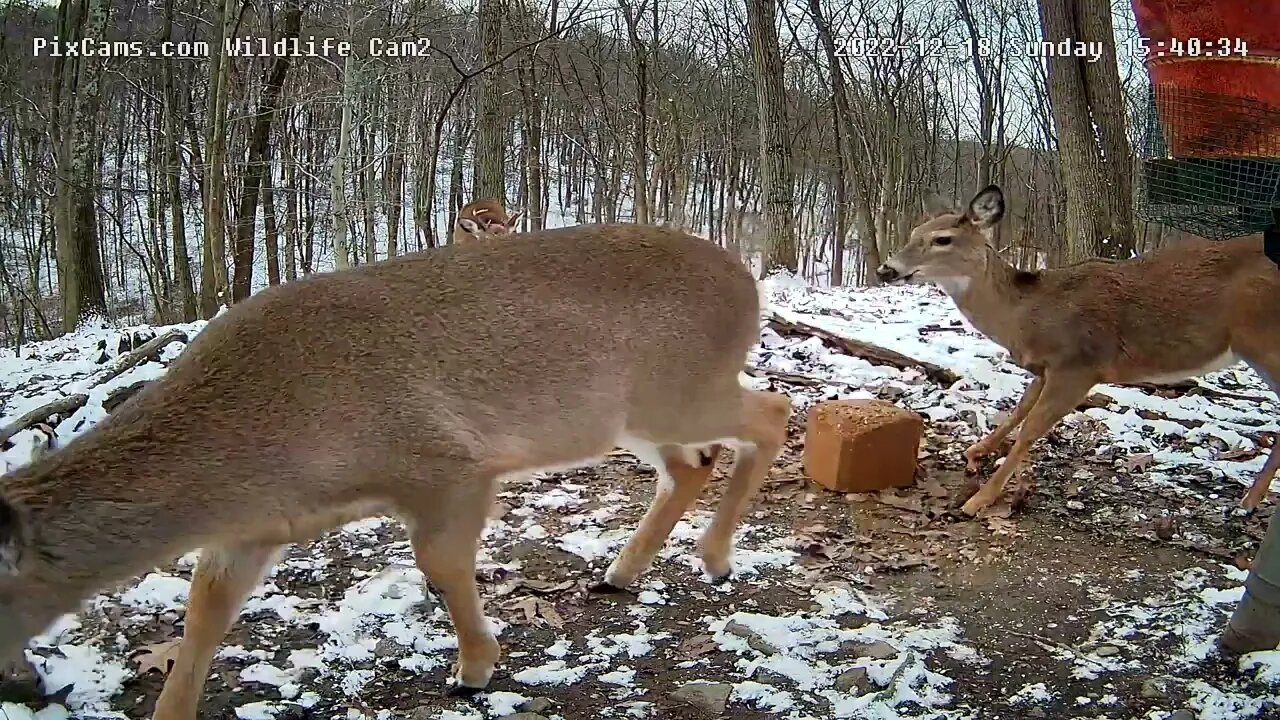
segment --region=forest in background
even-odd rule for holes
[[[471,198],[494,197],[525,213],[521,229],[590,222],[630,221],[681,226],[759,259],[763,272],[782,267],[831,284],[873,283],[875,266],[902,243],[931,192],[962,200],[991,181],[1005,186],[1012,208],[996,242],[1022,267],[1049,266],[1096,255],[1120,257],[1170,241],[1177,233],[1134,220],[1132,179],[1148,80],[1124,49],[1135,32],[1127,0],[784,0],[591,0],[478,0],[476,7],[437,0],[64,0],[59,4],[11,0],[0,16],[0,334],[8,345],[54,336],[89,321],[166,323],[206,318],[263,287],[322,270],[364,263],[446,243],[456,210]],[[341,40],[355,49],[349,55],[185,58],[52,56],[33,52],[35,39],[133,41],[148,50],[167,40],[222,46],[225,38]],[[1099,62],[1031,53],[1030,46],[1064,38],[1095,40],[1107,49]],[[369,39],[393,40],[430,51],[408,58],[370,55]],[[931,52],[873,52],[856,38],[898,38]]]

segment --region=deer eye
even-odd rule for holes
[[[949,246],[952,242],[952,236],[941,236],[934,238],[933,243],[936,246]]]

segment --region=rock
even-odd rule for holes
[[[542,697],[538,697],[529,700],[516,708],[521,712],[534,713],[544,713],[552,708],[553,702],[548,698]]]
[[[544,716],[533,712],[520,712],[503,716],[498,720],[548,720]]]
[[[1121,650],[1117,647],[1106,645],[1097,647],[1094,653],[1095,655],[1102,658],[1115,656],[1120,654]]]
[[[396,657],[400,655],[404,652],[404,648],[397,642],[388,638],[383,638],[376,643],[374,650],[374,656],[380,658]]]
[[[834,682],[834,686],[838,691],[855,695],[862,695],[875,689],[875,685],[870,679],[865,668],[854,668],[839,675]]]
[[[1077,500],[1070,500],[1066,502],[1067,508],[1074,511],[1083,511],[1085,507],[1084,503]]]
[[[670,694],[671,698],[695,707],[712,716],[720,716],[724,711],[729,697],[733,689],[733,685],[722,683],[696,683],[683,686]]]
[[[873,492],[892,487],[903,487],[913,485],[924,424],[918,414],[882,400],[837,400],[818,403],[809,409],[807,420],[803,458],[804,471],[811,479],[829,489],[846,493]]]
[[[1045,710],[1039,707],[1033,707],[1027,712],[1027,716],[1031,718],[1043,718],[1047,716]]]
[[[760,635],[750,628],[742,624],[735,621],[731,621],[725,625],[724,631],[731,634],[746,640],[750,648],[766,655],[774,655],[779,653],[780,651],[765,640]]]
[[[1185,709],[1180,709],[1172,713],[1169,720],[1197,720],[1197,716],[1193,711]]]
[[[879,660],[883,660],[893,658],[897,656],[899,652],[897,648],[883,641],[877,641],[868,644],[860,643],[850,643],[845,646],[842,646],[842,650],[857,657],[868,657]]]
[[[1142,683],[1140,693],[1143,698],[1150,699],[1164,698],[1168,692],[1167,684],[1162,680],[1154,678],[1149,678]]]
[[[299,705],[291,703],[280,705],[274,720],[306,720],[310,715],[309,710]]]

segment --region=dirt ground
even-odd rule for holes
[[[646,586],[662,588],[667,604],[641,604],[634,593],[599,595],[587,591],[603,570],[552,542],[569,529],[554,512],[539,518],[550,536],[501,545],[491,559],[497,567],[518,559],[519,572],[481,571],[487,613],[511,624],[499,635],[506,654],[490,690],[525,695],[522,720],[550,717],[762,718],[793,715],[734,700],[704,710],[671,693],[684,681],[742,678],[740,658],[717,643],[700,618],[740,609],[781,616],[814,608],[813,586],[853,587],[892,604],[886,625],[912,626],[926,618],[957,617],[964,632],[961,641],[986,660],[982,663],[959,661],[942,652],[930,654],[931,669],[949,676],[951,700],[939,709],[900,704],[894,717],[1061,718],[1220,717],[1187,709],[1189,684],[1206,679],[1267,695],[1270,691],[1240,675],[1233,661],[1213,656],[1168,684],[1164,659],[1180,641],[1176,633],[1155,632],[1102,654],[1090,630],[1121,602],[1140,603],[1170,589],[1175,574],[1195,567],[1213,573],[1257,547],[1271,503],[1251,518],[1233,514],[1234,488],[1188,512],[1182,491],[1156,492],[1126,487],[1124,474],[1099,461],[1082,473],[1089,429],[1061,428],[1035,453],[1034,488],[1016,509],[1006,504],[984,519],[961,520],[950,511],[971,487],[958,456],[966,444],[930,427],[916,487],[877,496],[841,495],[823,490],[802,477],[799,413],[787,449],[755,504],[749,522],[768,536],[790,538],[799,569],[772,571],[719,588],[704,583],[688,565],[661,559],[645,579]],[[300,681],[319,695],[310,707],[284,703],[271,712],[276,718],[345,717],[485,717],[485,702],[444,697],[448,661],[422,673],[374,659],[359,697],[338,691],[332,679],[305,677]],[[626,631],[639,615],[652,633],[671,634],[657,651],[625,661],[635,680],[623,692],[595,681],[531,687],[512,678],[564,635]],[[297,547],[272,580],[280,592],[314,602],[338,602],[356,574],[375,572],[387,556],[410,563],[400,526],[387,522],[353,545],[350,534],[334,533],[313,547]],[[542,478],[506,492],[497,514],[511,513],[519,501],[571,485],[586,503],[573,509],[580,516],[604,507],[613,514],[608,525],[633,527],[653,492],[652,471],[622,454],[600,466]],[[249,703],[281,701],[279,687],[244,681],[240,671],[256,659],[244,656],[220,658],[206,689],[205,718],[257,717],[242,710]],[[319,645],[323,633],[315,626],[281,624],[269,612],[249,613],[233,630],[226,644],[261,649],[256,658],[282,664],[290,650]],[[133,717],[148,717],[164,677],[153,670],[128,681],[112,705]],[[161,643],[179,635],[180,613],[161,613],[154,622],[126,627],[130,647]],[[1135,667],[1079,677],[1089,658],[1117,658],[1136,660]],[[1027,704],[1010,700],[1020,688],[1042,682],[1052,693]],[[787,680],[762,669],[751,679],[784,687]],[[869,621],[856,615],[841,615],[842,626],[855,628]],[[104,634],[121,614],[108,611],[98,619]],[[1259,717],[1275,717],[1280,704],[1263,702]],[[1176,524],[1152,520],[1168,512],[1178,515]],[[718,486],[700,502],[704,509],[713,504]],[[328,558],[324,573],[315,572],[315,558]],[[813,718],[826,715],[820,705],[807,711]],[[433,597],[418,612],[429,615]],[[171,572],[190,577],[188,566]]]

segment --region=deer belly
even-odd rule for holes
[[[1163,368],[1142,374],[1130,381],[1157,384],[1174,383],[1201,376],[1227,368],[1237,363],[1241,359],[1229,349],[1225,352],[1198,364],[1189,364],[1183,369]]]

